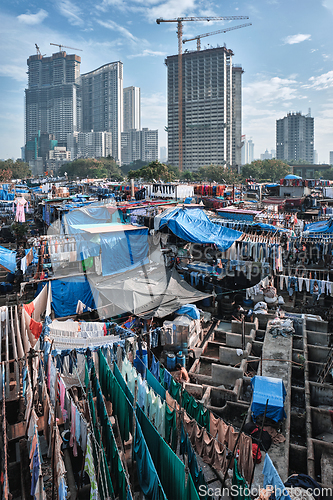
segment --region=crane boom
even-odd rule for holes
[[[182,50],[183,22],[190,21],[211,21],[234,20],[249,19],[249,16],[224,16],[220,17],[182,17],[171,19],[166,19],[160,18],[156,19],[156,24],[176,22],[177,24],[178,50],[178,149],[179,153],[178,166],[181,173],[183,169],[183,90],[182,59]],[[199,42],[200,44],[200,37]]]
[[[75,48],[67,46],[60,44],[50,43],[50,45],[58,46],[59,47],[59,51],[61,51],[61,48],[66,48],[74,50],[82,51],[82,49]]]
[[[251,23],[246,23],[244,24],[220,30],[215,30],[217,31],[201,34],[196,36],[192,38],[184,39],[183,38],[182,44],[186,43],[190,41],[197,40],[197,50],[201,49],[200,39],[206,37],[217,34],[221,33],[225,33],[229,31],[235,30],[244,27],[250,26],[253,24]]]
[[[249,19],[249,17],[247,16],[225,16],[221,17],[182,17],[166,20],[162,18],[158,18],[156,21],[157,25],[163,22],[173,22],[194,21],[203,21],[224,20],[234,20]]]

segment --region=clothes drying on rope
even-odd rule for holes
[[[28,207],[28,201],[23,197],[19,197],[14,200],[14,204],[16,205],[16,210],[15,221],[18,222],[25,222],[25,211],[27,211]]]

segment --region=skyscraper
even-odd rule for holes
[[[146,127],[141,130],[132,129],[121,133],[122,151],[122,164],[129,164],[137,160],[141,160],[147,162],[147,164],[158,159],[158,130],[150,130]]]
[[[67,147],[71,154],[71,159],[73,160],[79,158],[96,158],[112,156],[112,134],[109,132],[73,132],[72,134],[68,134],[67,139]]]
[[[121,133],[123,125],[123,63],[119,61],[104,65],[97,69],[82,75],[83,127],[81,131],[88,132],[92,131],[97,132],[107,131],[112,133],[112,157],[121,165]]]
[[[314,118],[309,115],[304,116],[300,113],[288,113],[287,116],[276,121],[276,158],[278,159],[290,161],[296,161],[303,160],[310,164],[314,163]]]
[[[333,151],[330,151],[329,154],[329,164],[332,165],[333,165]]]
[[[254,144],[251,138],[248,141],[244,135],[244,143],[241,151],[242,159],[242,165],[249,164],[253,162],[254,160]]]
[[[67,134],[81,129],[81,101],[80,68],[81,58],[76,55],[67,55],[65,51],[61,51],[49,57],[44,57],[40,54],[30,56],[27,61],[28,69],[28,87],[25,91],[25,141],[26,145],[41,133],[53,134],[59,146],[66,146]]]
[[[183,77],[183,170],[194,171],[205,165],[236,165],[241,163],[241,78],[243,71],[240,66],[232,68],[232,60],[233,52],[224,46],[201,51],[185,52],[182,57]],[[168,70],[168,163],[178,166],[178,56],[170,56],[165,60]]]
[[[131,86],[123,89],[123,108],[124,112],[123,129],[124,132],[135,129],[137,130],[141,130],[141,105],[140,88]]]

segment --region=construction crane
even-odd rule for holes
[[[249,19],[249,16],[225,16],[221,17],[181,17],[173,19],[168,19],[168,20],[161,18],[156,19],[156,24],[176,22],[177,24],[178,48],[178,137],[179,157],[178,166],[180,171],[183,172],[183,122],[182,118],[183,108],[182,75],[182,49],[183,27],[183,22],[194,21],[215,21],[234,20]]]
[[[246,23],[244,24],[228,28],[222,30],[218,30],[216,31],[198,35],[192,38],[184,39],[183,38],[182,44],[186,43],[190,41],[196,40],[197,42],[197,50],[200,51],[201,49],[201,38],[221,33],[225,33],[229,31],[235,30],[244,27],[250,26],[253,24],[251,23]]]
[[[75,48],[59,44],[51,43],[49,44],[51,45],[58,46],[59,48],[59,52],[63,51],[62,50],[62,48],[66,48],[74,50],[82,51],[82,49]]]
[[[39,47],[35,42],[35,44],[37,55],[41,55],[39,56],[43,57],[47,54],[41,54],[41,52]]]

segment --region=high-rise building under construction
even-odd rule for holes
[[[186,52],[182,56],[182,68],[183,94],[182,117],[183,171],[195,171],[203,166],[212,164],[232,166],[241,165],[241,120],[242,116],[241,97],[241,82],[243,70],[240,66],[232,66],[232,60],[233,52],[225,47],[218,47],[205,50]],[[168,163],[177,166],[179,158],[178,139],[178,55],[167,57],[166,62],[168,73]]]

